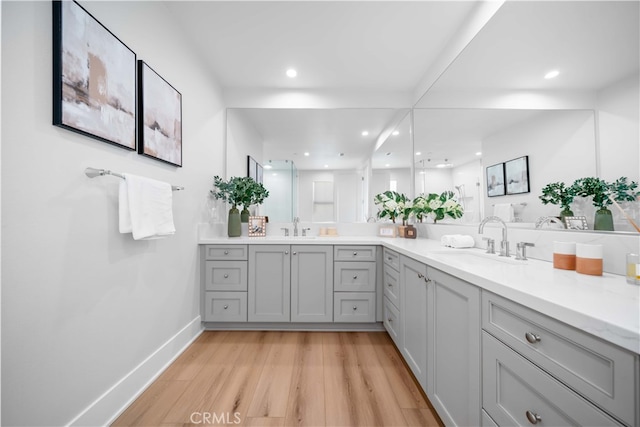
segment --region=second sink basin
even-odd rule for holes
[[[486,261],[493,261],[507,264],[518,265],[522,265],[528,262],[525,260],[517,260],[512,257],[502,257],[497,254],[489,254],[485,252],[477,250],[469,250],[463,249],[457,250],[453,249],[451,250],[430,252],[433,254],[457,259],[466,263],[474,264],[481,263],[479,262],[486,264]]]

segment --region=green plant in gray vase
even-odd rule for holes
[[[252,178],[246,177],[232,177],[227,182],[218,176],[214,176],[214,185],[215,189],[210,191],[211,195],[218,200],[222,200],[232,205],[229,212],[228,223],[228,233],[229,237],[237,237],[241,235],[241,222],[248,222],[249,212],[249,206],[256,204],[262,204],[269,194],[269,193],[262,184],[255,182]],[[242,214],[238,209],[241,205],[243,207]]]
[[[611,212],[608,208],[612,203],[608,196],[609,188],[609,184],[602,179],[594,177],[581,178],[575,181],[572,186],[576,196],[588,197],[592,197],[592,203],[596,209],[594,224],[594,230],[613,230],[613,220]]]
[[[576,188],[573,186],[567,186],[562,182],[556,182],[545,185],[542,190],[542,195],[538,197],[544,205],[551,204],[560,206],[561,210],[560,214],[561,218],[575,215],[571,209],[571,205],[576,195]]]

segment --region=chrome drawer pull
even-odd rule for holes
[[[542,420],[540,416],[528,410],[525,413],[528,420],[531,424],[536,424]]]
[[[392,318],[388,318],[387,320],[388,322],[392,322],[394,320]]]
[[[390,257],[386,258],[390,261],[392,261],[392,257]]]
[[[388,287],[392,288],[390,287],[392,287],[394,286],[390,283],[389,282]]]
[[[225,250],[224,253],[224,255],[228,255],[229,253],[229,252]]]
[[[541,337],[535,334],[530,332],[526,332],[525,335],[525,337],[528,342],[533,344],[541,341]]]
[[[229,276],[230,275],[226,274],[225,273],[224,278],[228,278]]]
[[[226,311],[228,309],[228,305],[224,305],[223,309],[224,308]]]
[[[425,276],[424,279],[425,283],[427,283],[431,282],[431,279]]]
[[[359,277],[356,275],[354,275],[353,278],[355,280]]]
[[[357,252],[353,252],[353,256],[357,256]]]
[[[357,306],[353,306],[353,310],[356,311],[357,310]]]
[[[417,274],[418,278],[420,278],[421,279],[425,277],[425,276],[420,273]]]

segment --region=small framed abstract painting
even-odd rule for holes
[[[262,216],[250,216],[248,224],[248,237],[266,237],[266,217]]]
[[[61,127],[121,147],[132,150],[136,150],[136,54],[75,1],[53,1],[53,125]]]
[[[506,193],[507,194],[518,194],[530,192],[529,183],[528,160],[528,156],[524,156],[505,162]]]
[[[180,167],[182,166],[182,101],[181,94],[143,61],[138,60],[138,114],[139,118],[138,129],[138,153]]]
[[[486,168],[487,191],[488,197],[501,196],[505,195],[504,174],[504,163],[499,163]]]

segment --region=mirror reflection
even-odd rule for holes
[[[544,185],[558,181],[571,185],[576,178],[597,177],[612,182],[623,176],[636,182],[640,179],[639,125],[640,61],[639,2],[596,2],[506,2],[415,105],[415,127],[416,157],[416,192],[454,190],[467,206],[463,221],[475,222],[505,205],[513,206],[515,219],[532,225],[541,216],[559,216],[559,206],[542,204],[538,198]],[[490,195],[486,168],[528,155],[530,193],[502,194],[499,187]],[[589,229],[593,229],[595,207],[588,201],[578,198],[573,204],[574,215],[586,216]],[[631,231],[630,226],[621,213],[613,209],[615,231]],[[638,219],[638,202],[628,202],[622,205],[630,216]],[[504,184],[508,187],[511,177],[506,175]]]
[[[372,216],[370,184],[374,181],[382,186],[394,184],[402,191],[410,191],[411,148],[402,146],[409,141],[408,109],[238,109],[227,110],[227,176],[245,176],[248,172],[241,166],[247,164],[246,156],[252,156],[263,168],[263,182],[271,195],[260,208],[260,214],[269,216],[271,222],[290,222],[297,217],[304,222],[364,222]],[[384,156],[385,162],[378,161],[378,156]]]

